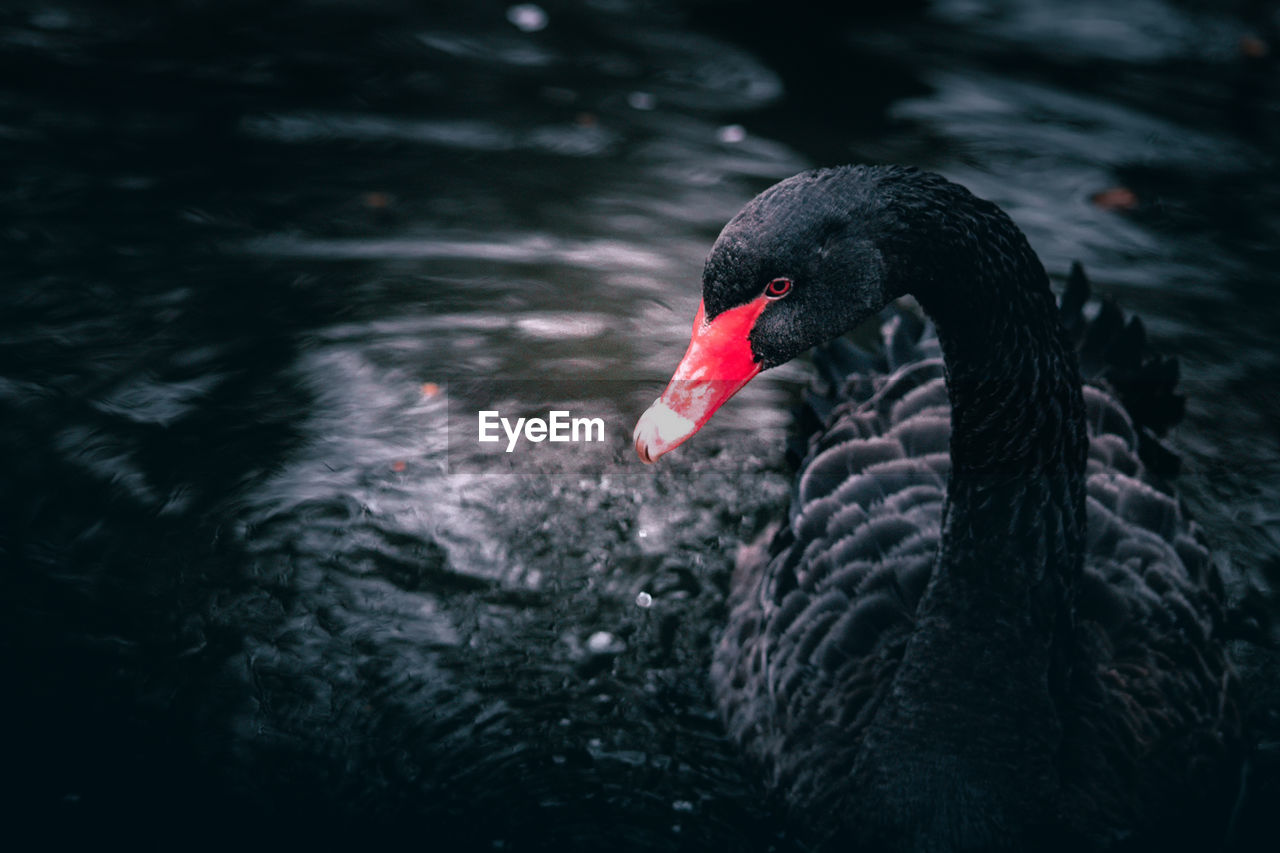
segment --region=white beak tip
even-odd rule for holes
[[[637,453],[643,463],[652,464],[662,455],[673,449],[697,431],[698,424],[672,410],[663,400],[659,399],[643,414],[637,423],[633,436]]]

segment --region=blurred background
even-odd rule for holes
[[[665,0],[186,2],[67,3],[8,3],[0,13],[0,257],[0,686],[7,824],[38,827],[47,847],[123,838],[138,848],[394,842],[430,850],[799,850],[784,816],[723,739],[705,684],[734,550],[786,505],[785,406],[808,369],[800,363],[764,375],[690,445],[652,469],[633,460],[625,435],[681,356],[698,298],[701,262],[724,221],[761,188],[805,168],[849,162],[908,163],[938,171],[1002,205],[1025,231],[1056,282],[1080,259],[1101,291],[1143,317],[1157,349],[1180,357],[1189,415],[1169,439],[1183,459],[1181,491],[1240,594],[1280,583],[1280,169],[1280,6],[1261,0],[946,0],[843,4]],[[451,391],[508,379],[506,403],[534,411],[538,391],[619,426],[607,460],[546,470],[479,464],[448,433]],[[1275,662],[1247,651],[1241,659],[1258,684],[1277,690]],[[1280,801],[1264,773],[1246,821]],[[1276,731],[1278,701],[1264,693],[1250,713]]]

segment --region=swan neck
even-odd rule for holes
[[[944,300],[921,299],[934,316],[947,369],[947,386],[952,412],[951,454],[952,462],[941,554],[943,563],[958,570],[999,571],[992,583],[1020,580],[1036,586],[1057,577],[1061,595],[1069,595],[1082,563],[1084,530],[1084,470],[1088,444],[1080,377],[1074,352],[1061,325],[1046,275],[1027,247],[1032,264],[1022,266],[1025,276],[974,280],[951,289]],[[964,305],[981,307],[977,310],[962,310]]]
[[[1088,444],[1080,376],[1075,354],[1063,328],[1046,273],[1021,232],[996,206],[968,197],[929,224],[934,255],[909,258],[909,288],[936,325],[946,367],[947,388],[951,403],[951,466],[937,572],[921,603],[920,617],[940,616],[950,625],[973,619],[976,626],[998,622],[1009,635],[999,639],[1041,651],[1045,662],[1070,643],[1077,580],[1082,571],[1085,530],[1084,470]]]

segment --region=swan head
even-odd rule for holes
[[[688,439],[710,420],[713,413],[762,370],[785,363],[814,346],[839,335],[879,312],[895,295],[886,284],[885,265],[874,234],[886,205],[876,191],[873,169],[845,168],[802,173],[775,185],[748,203],[722,230],[703,268],[702,300],[695,317],[689,347],[660,398],[642,415],[633,434],[637,453],[644,462],[652,462]]]

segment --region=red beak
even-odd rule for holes
[[[699,305],[688,350],[661,396],[641,417],[634,432],[636,450],[642,462],[651,463],[689,438],[708,422],[716,410],[760,372],[761,367],[752,354],[749,336],[768,299],[761,296],[750,302],[724,312],[708,323],[703,304]]]

